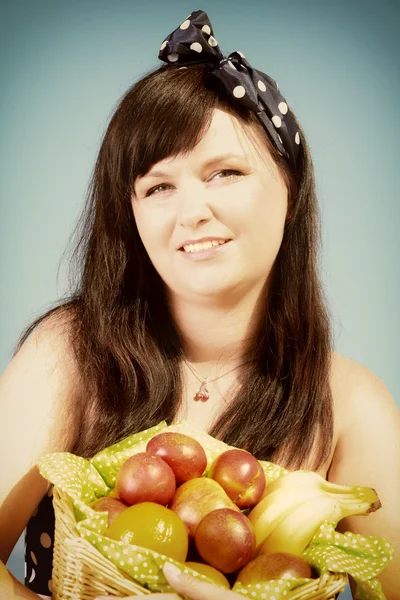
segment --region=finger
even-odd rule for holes
[[[182,573],[175,565],[166,562],[163,567],[163,572],[169,583],[176,591],[186,596],[192,600],[243,600],[243,596],[226,589],[200,580],[195,577]]]

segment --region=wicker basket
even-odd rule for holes
[[[135,582],[126,574],[121,571],[86,540],[80,536],[75,525],[75,518],[71,502],[66,493],[54,486],[53,493],[53,503],[55,514],[55,528],[52,578],[53,586],[53,600],[93,600],[96,596],[109,594],[119,597],[125,597],[129,595],[146,595],[151,593]]]
[[[55,531],[52,580],[53,584],[53,600],[93,600],[96,596],[109,594],[119,597],[147,595],[152,593],[137,583],[125,573],[120,570],[85,539],[81,537],[76,528],[76,522],[72,504],[67,494],[54,486],[53,493],[53,503],[55,514]],[[347,577],[343,574],[326,573],[325,575],[291,591],[284,597],[288,600],[332,600],[347,585]]]

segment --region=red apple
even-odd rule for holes
[[[195,534],[195,544],[200,555],[205,562],[224,573],[232,573],[241,568],[253,558],[256,548],[255,534],[249,521],[245,515],[240,512],[223,508],[214,511],[208,514],[200,521]]]
[[[312,578],[312,571],[311,567],[305,560],[298,556],[284,552],[274,553],[260,555],[255,558],[245,565],[238,575],[236,581],[244,585],[262,583],[275,579]]]
[[[107,496],[109,497],[105,497],[99,498],[90,504],[89,505],[91,508],[97,511],[108,511],[108,528],[112,522],[119,513],[128,508],[128,505],[119,499]]]
[[[177,489],[171,502],[169,508],[176,512],[184,522],[187,527],[190,536],[193,538],[199,523],[205,515],[219,508],[229,508],[237,512],[240,512],[239,508],[232,502],[219,484],[215,481],[206,477],[200,477],[188,481],[184,483]]]
[[[158,456],[152,455],[146,452],[142,452],[134,455],[127,459],[123,464],[117,476],[116,483],[116,489],[119,496],[123,501],[130,505],[148,501],[160,504],[165,505],[171,500],[175,492],[176,488],[175,476],[169,465]]]
[[[172,469],[175,475],[177,487],[188,480],[199,477],[204,473],[207,465],[207,458],[204,450],[198,441],[191,437],[181,433],[175,432],[165,432],[157,435],[150,440],[147,445],[146,451],[154,455],[160,456]]]
[[[233,502],[241,509],[245,509],[254,506],[259,500],[265,488],[265,474],[258,460],[250,453],[244,450],[238,449],[233,449],[225,452],[215,459],[210,471],[210,476],[219,483]]]

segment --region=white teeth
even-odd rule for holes
[[[184,251],[187,252],[194,252],[208,249],[215,246],[221,245],[225,243],[225,240],[218,241],[218,240],[212,240],[201,243],[190,244],[183,246]]]

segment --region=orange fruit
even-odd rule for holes
[[[186,560],[188,549],[188,533],[185,525],[178,515],[164,506],[153,502],[142,502],[129,507],[121,512],[113,521],[108,529],[107,534],[110,538],[153,550],[181,562]]]
[[[219,571],[215,568],[207,564],[193,561],[189,561],[184,564],[200,574],[207,576],[210,579],[217,585],[230,589],[230,585],[226,577]]]

